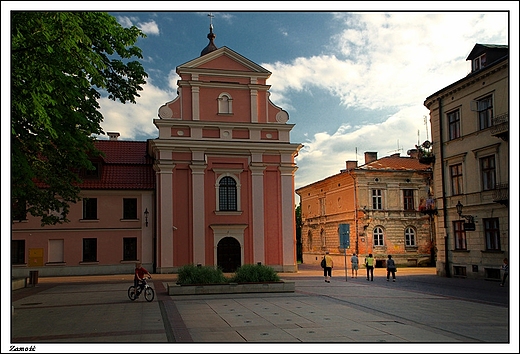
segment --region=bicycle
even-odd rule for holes
[[[137,299],[142,292],[144,292],[144,296],[147,302],[152,302],[155,296],[155,292],[154,290],[151,286],[147,284],[146,278],[143,278],[143,279],[140,285],[138,285],[137,293],[136,295],[136,290],[134,285],[130,286],[128,289],[128,297],[133,301]],[[152,277],[148,277],[149,280]]]

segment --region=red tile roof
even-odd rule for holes
[[[372,170],[391,170],[395,171],[400,170],[422,170],[426,171],[432,168],[428,165],[420,163],[417,158],[407,157],[403,157],[396,155],[392,155],[390,156],[384,157],[366,164],[359,167],[359,169]]]
[[[147,142],[137,141],[99,140],[95,142],[95,147],[105,154],[101,159],[99,171],[100,171],[100,177],[82,177],[83,181],[80,185],[80,189],[128,189],[132,190],[141,189],[153,190],[155,187],[155,173],[153,169],[153,159],[147,153]]]

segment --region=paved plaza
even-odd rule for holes
[[[500,287],[498,282],[493,281],[437,277],[433,268],[399,268],[396,282],[386,281],[385,269],[376,269],[374,281],[367,281],[363,270],[359,270],[358,278],[345,277],[344,270],[334,270],[331,283],[324,282],[320,269],[313,266],[300,266],[298,273],[281,273],[281,279],[295,281],[295,293],[274,293],[167,296],[167,284],[176,282],[175,275],[155,274],[150,282],[157,294],[151,303],[141,298],[132,303],[127,296],[127,289],[132,283],[132,275],[124,275],[54,278],[40,278],[36,287],[13,290],[11,296],[11,330],[9,344],[26,348],[33,346],[40,352],[83,352],[100,351],[136,350],[133,343],[140,343],[138,350],[178,352],[194,351],[209,352],[231,352],[230,348],[237,348],[238,352],[280,350],[301,352],[316,351],[324,344],[330,345],[329,351],[335,351],[334,345],[358,345],[363,346],[374,345],[382,351],[398,351],[419,350],[427,352],[466,351],[518,352],[518,337],[511,335],[511,329],[518,329],[518,315],[517,304],[510,313],[510,286]],[[2,328],[2,352],[7,351],[5,326]],[[392,350],[380,346],[385,344],[393,345]],[[350,351],[342,347],[341,352]]]

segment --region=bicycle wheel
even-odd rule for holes
[[[155,295],[154,291],[151,287],[147,287],[144,291],[144,295],[146,300],[149,302],[153,301]]]
[[[130,299],[130,300],[134,301],[136,299],[135,294],[135,288],[134,286],[130,286],[128,289],[128,296]]]

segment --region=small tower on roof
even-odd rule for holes
[[[206,38],[208,38],[210,42],[209,43],[201,52],[201,56],[202,56],[211,52],[218,49],[214,43],[214,38],[215,40],[216,36],[213,32],[212,18],[214,17],[211,13],[207,15],[210,17],[210,31]]]

